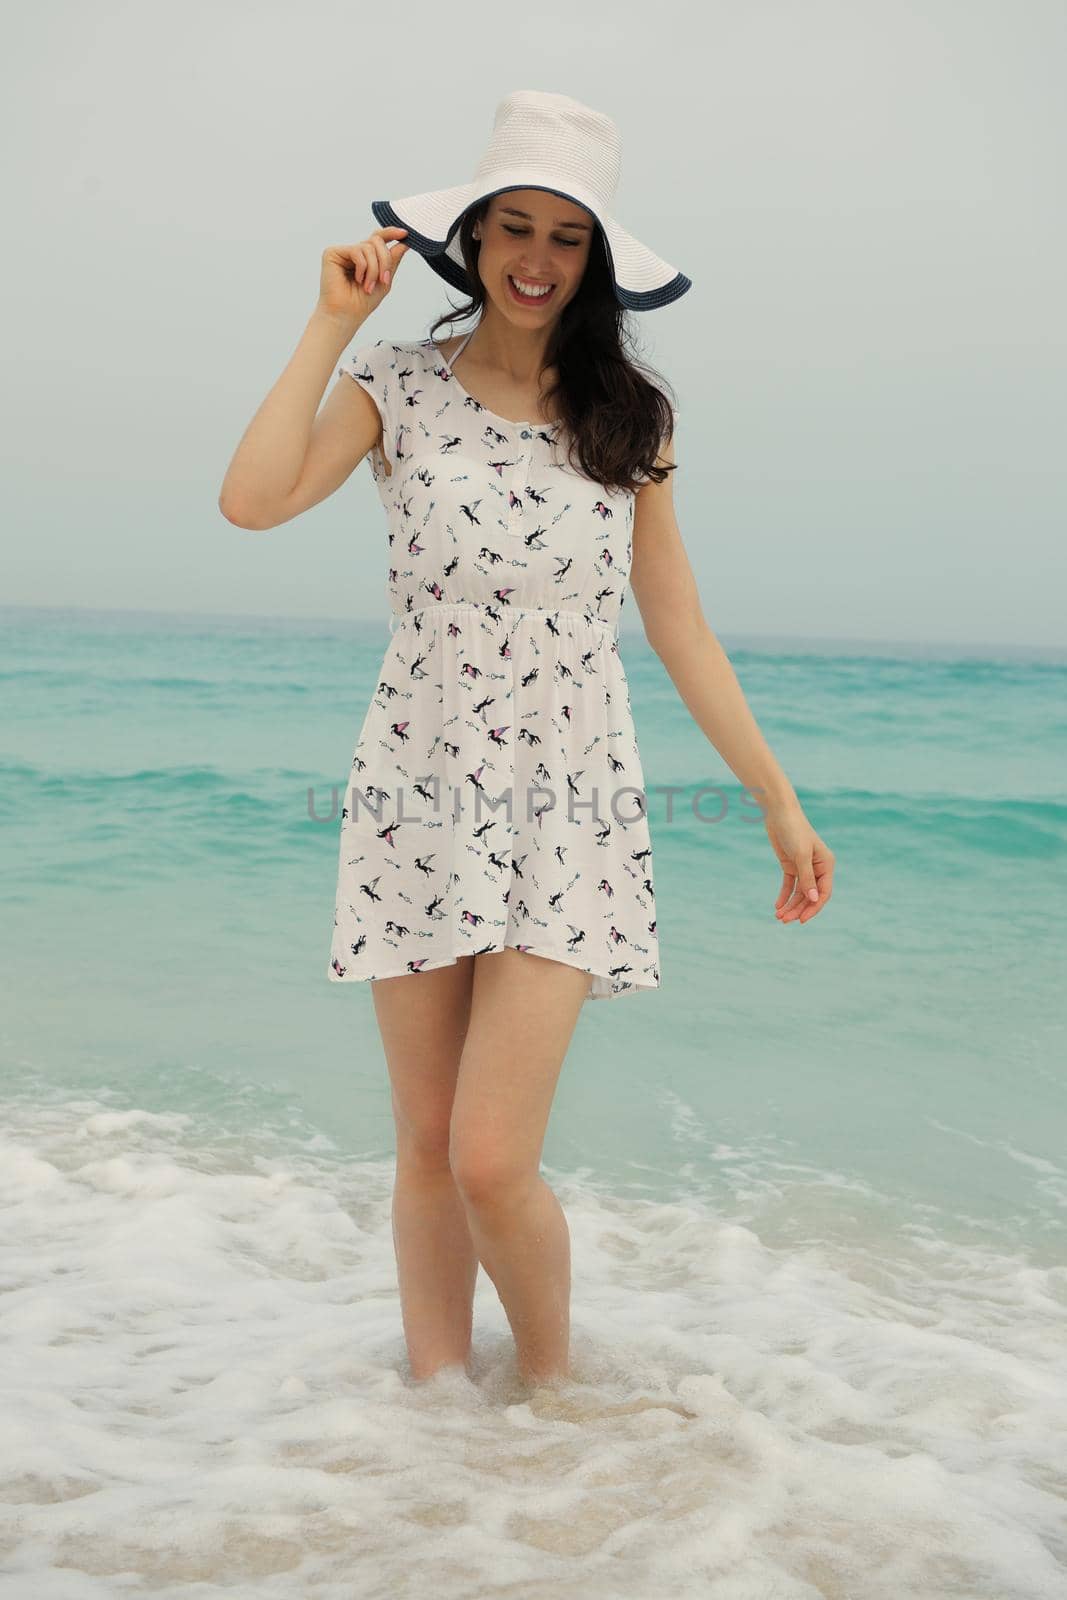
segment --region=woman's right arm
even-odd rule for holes
[[[363,323],[390,291],[397,265],[409,247],[397,241],[406,229],[380,228],[359,245],[327,249],[323,254],[319,301],[288,364],[263,401],[244,434],[226,472],[217,504],[229,522],[244,529],[267,530],[286,522],[330,496],[381,437],[381,417],[372,399],[358,383],[336,384],[325,405],[319,409],[326,386],[340,356]]]

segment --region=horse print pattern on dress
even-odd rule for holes
[[[367,457],[386,515],[391,636],[356,745],[342,813],[330,980],[343,982],[422,973],[465,956],[512,947],[577,967],[593,976],[588,998],[609,998],[660,986],[659,953],[644,778],[617,632],[631,564],[634,496],[592,483],[567,463],[556,425],[498,417],[466,392],[435,342],[363,345],[337,368],[371,394],[382,416],[382,441]]]

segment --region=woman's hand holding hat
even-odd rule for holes
[[[332,316],[360,323],[375,310],[390,290],[397,264],[410,248],[399,240],[408,230],[402,227],[383,227],[375,230],[366,240],[354,245],[328,248],[323,252],[320,282],[319,309]]]

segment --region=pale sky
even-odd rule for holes
[[[2,602],[384,619],[387,548],[383,515],[366,462],[327,502],[269,534],[235,530],[216,509],[222,475],[245,426],[288,359],[315,305],[322,249],[364,238],[375,226],[370,201],[470,181],[501,97],[519,87],[569,94],[616,118],[624,151],[617,220],[694,281],[680,302],[634,318],[646,359],[674,385],[679,406],[675,508],[709,622],[717,632],[1056,645],[1064,643],[1067,377],[1067,114],[1062,90],[1067,24],[1064,0],[820,0],[511,6],[419,0],[373,7],[307,2],[45,3],[21,10],[5,41],[5,524]],[[434,317],[460,299],[412,251],[391,294],[354,340],[424,338]]]

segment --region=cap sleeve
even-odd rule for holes
[[[368,457],[374,477],[379,482],[388,476],[381,459],[384,452],[385,464],[392,472],[396,459],[396,443],[400,406],[399,402],[398,347],[389,341],[382,339],[357,348],[343,359],[337,370],[338,378],[346,374],[370,394],[376,405],[382,420],[382,447],[374,449]]]

